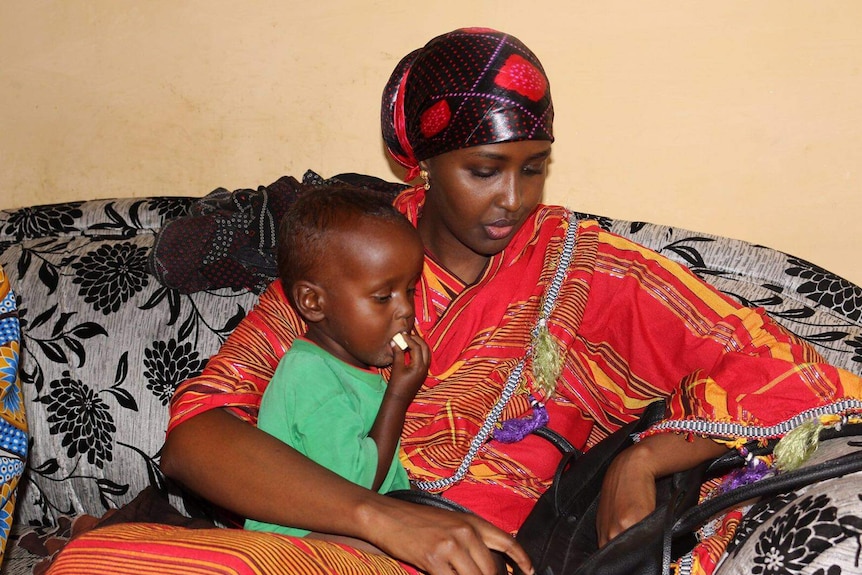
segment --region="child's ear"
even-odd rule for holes
[[[292,290],[293,300],[301,317],[308,323],[316,323],[325,319],[324,308],[324,301],[325,297],[322,289],[317,285],[312,282],[301,280],[294,283]]]

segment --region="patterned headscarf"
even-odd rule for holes
[[[521,41],[511,35],[485,28],[466,28],[440,35],[403,58],[394,71],[384,90],[381,117],[384,142],[393,158],[409,170],[404,180],[410,181],[419,174],[418,162],[445,152],[478,145],[525,140],[552,140],[553,108],[548,80],[538,59]]]

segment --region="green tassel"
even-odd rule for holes
[[[556,382],[562,370],[562,359],[557,345],[549,332],[545,320],[540,321],[532,341],[533,363],[532,368],[536,384],[545,397],[550,397],[556,386]]]
[[[782,471],[790,471],[800,467],[817,448],[819,443],[819,435],[824,426],[819,419],[812,419],[800,425],[788,433],[779,441],[774,450],[775,466]]]

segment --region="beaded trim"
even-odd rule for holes
[[[525,356],[516,366],[508,378],[504,387],[500,398],[491,410],[471,443],[467,453],[452,476],[431,481],[418,481],[414,484],[419,488],[427,491],[442,490],[462,480],[466,475],[469,468],[479,451],[488,439],[503,411],[519,385],[526,361],[531,354],[531,349],[527,349]],[[533,330],[534,334],[538,329],[539,325],[544,325],[553,309],[573,255],[576,241],[577,221],[576,215],[572,214],[569,220],[569,225],[566,234],[562,253],[553,278],[545,294],[545,301],[542,307],[537,325]]]
[[[809,409],[781,423],[771,426],[759,426],[722,422],[710,422],[698,420],[669,420],[656,424],[646,431],[636,436],[634,440],[639,440],[646,435],[659,431],[667,431],[683,433],[692,433],[709,436],[735,438],[741,437],[753,439],[769,439],[783,436],[807,421],[827,415],[843,415],[849,413],[862,411],[862,401],[855,399],[844,399],[831,404]]]

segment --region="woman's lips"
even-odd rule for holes
[[[485,228],[487,235],[494,240],[500,240],[510,235],[515,226],[513,222],[506,220],[508,221],[499,221],[486,225]]]

